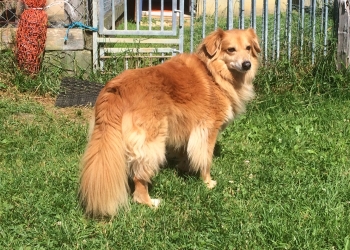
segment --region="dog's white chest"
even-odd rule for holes
[[[233,120],[234,116],[233,110],[231,105],[229,105],[226,112],[226,123],[228,123]]]
[[[225,118],[224,122],[221,127],[221,130],[224,130],[234,118],[234,113],[231,105],[228,105],[228,107],[225,114]]]

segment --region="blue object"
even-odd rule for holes
[[[73,28],[79,28],[92,31],[97,33],[98,29],[90,26],[88,26],[80,22],[72,22],[71,24],[67,25],[64,26],[67,27],[66,37],[65,35],[64,39],[64,43],[66,43],[68,39],[68,34],[70,29]]]

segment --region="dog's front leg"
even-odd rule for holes
[[[204,182],[210,190],[211,189],[215,187],[217,183],[216,181],[211,179],[210,170],[210,164],[206,169],[201,172],[201,176]]]

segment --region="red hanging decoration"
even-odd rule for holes
[[[47,27],[47,22],[48,20],[46,12],[43,10],[46,4],[46,0],[23,0],[28,7],[21,15],[17,31],[16,54],[18,66],[27,73],[34,75],[38,73],[40,69],[40,65],[42,60],[45,47]]]

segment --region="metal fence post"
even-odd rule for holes
[[[190,13],[191,17],[190,15],[190,51],[192,54],[194,47],[193,41],[194,37],[194,16],[195,12],[194,7],[195,9],[194,0],[191,0],[190,3],[190,7],[191,5],[190,10],[191,12]]]
[[[350,53],[349,46],[350,42],[349,41],[349,27],[350,27],[349,23],[350,19],[349,15],[350,11],[349,0],[337,0],[338,2],[339,23],[338,24],[338,35],[337,56],[337,67],[338,69],[347,68],[349,65],[349,51]]]
[[[244,23],[244,10],[245,12],[244,5],[244,0],[240,0],[240,9],[239,13],[240,11],[239,16],[239,27],[240,29],[244,29],[245,24]]]
[[[255,30],[256,30],[256,0],[251,0],[251,23],[250,23],[252,28]]]
[[[263,32],[262,36],[263,46],[263,57],[265,62],[267,61],[268,49],[268,0],[264,0],[263,13]]]
[[[327,53],[327,48],[328,38],[327,34],[328,22],[328,0],[324,0],[324,8],[323,6],[324,12],[324,19],[323,23],[324,39],[324,55],[328,54]]]
[[[206,0],[203,0],[203,7],[202,20],[203,18],[202,25],[202,38],[205,38],[206,34]]]
[[[316,8],[316,0],[312,0],[312,5],[311,9],[312,13],[311,19],[312,31],[312,64],[314,64],[315,60],[316,41]]]
[[[227,3],[227,30],[229,30],[233,28],[233,2],[232,0],[228,0]]]
[[[93,70],[94,72],[99,69],[99,65],[98,58],[99,57],[98,52],[98,51],[97,32],[93,32],[92,37],[93,35],[93,41],[92,46],[93,48],[92,53],[93,53],[92,57],[93,63]],[[92,23],[93,27],[97,27],[98,26],[98,22],[97,13],[96,13],[98,10],[97,4],[97,0],[93,0],[92,3],[93,8],[92,9],[92,16],[93,18]]]
[[[288,0],[288,3],[287,8],[288,6],[287,13],[287,46],[288,60],[292,59],[291,58],[291,50],[292,44],[291,46],[292,40],[292,26],[291,28],[292,22],[292,1],[290,0]]]

